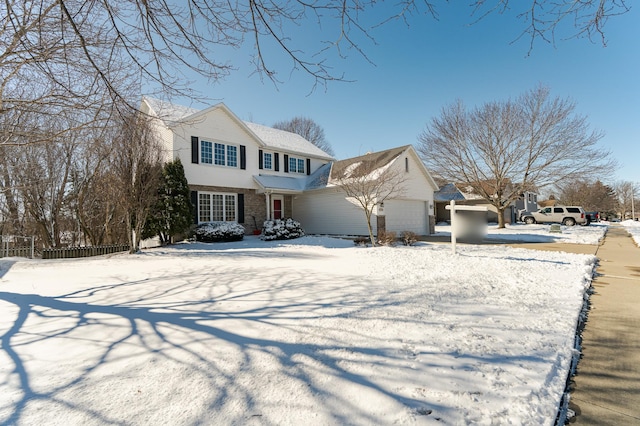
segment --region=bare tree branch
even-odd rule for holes
[[[609,153],[596,145],[603,135],[596,131],[590,131],[586,118],[575,114],[575,104],[567,100],[551,98],[549,88],[537,87],[514,100],[487,103],[468,111],[460,101],[443,109],[440,116],[433,119],[428,127],[419,137],[419,145],[417,149],[425,163],[440,176],[452,182],[468,185],[498,210],[499,226],[504,226],[503,211],[524,192],[556,186],[565,182],[595,177],[613,167]]]

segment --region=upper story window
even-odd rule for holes
[[[234,145],[228,145],[220,143],[215,143],[201,139],[200,144],[200,162],[203,164],[212,164],[233,167],[238,167],[238,147]]]
[[[201,141],[201,150],[200,148],[201,156],[201,163],[206,164],[212,164],[212,149],[213,145],[211,142],[207,141]]]
[[[300,159],[292,157],[289,157],[289,172],[292,173],[296,172],[299,173],[305,173],[304,160],[305,159]]]
[[[263,153],[263,168],[266,169],[271,170],[273,167],[273,154],[271,153]]]

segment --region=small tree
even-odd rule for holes
[[[282,121],[276,122],[273,126],[274,128],[298,134],[331,156],[335,155],[330,143],[326,140],[323,128],[320,126],[310,118],[298,116],[286,121]]]
[[[159,236],[161,243],[165,244],[171,242],[172,237],[176,235],[181,234],[189,230],[193,222],[192,217],[192,204],[190,198],[190,192],[184,170],[181,160],[178,158],[164,165],[160,187],[158,191],[158,197],[157,201],[153,207],[146,224],[144,237]]]
[[[381,206],[384,201],[399,196],[404,193],[407,176],[403,167],[397,164],[399,156],[404,150],[397,149],[364,155],[351,160],[336,162],[332,168],[330,182],[344,191],[346,195],[362,208],[366,219],[370,241],[375,247],[375,240],[372,229],[371,220],[375,208]]]

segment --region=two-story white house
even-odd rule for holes
[[[337,160],[302,137],[296,134],[241,120],[222,103],[200,110],[176,105],[144,96],[141,108],[143,112],[154,118],[154,127],[162,143],[166,162],[180,157],[191,192],[191,199],[195,207],[194,218],[195,223],[214,221],[236,221],[244,226],[248,233],[261,229],[264,220],[291,217],[300,222],[308,234],[367,235],[367,228],[363,213],[334,183],[336,177],[331,175]],[[433,232],[433,193],[437,186],[411,146],[406,146],[390,150],[366,155],[376,155],[403,168],[407,174],[407,190],[397,199],[385,201],[386,229],[399,232],[407,230],[423,235]],[[340,162],[360,161],[360,157]],[[377,220],[372,222],[376,231]]]

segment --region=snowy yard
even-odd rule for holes
[[[454,256],[448,244],[367,248],[339,239],[306,237],[288,242],[264,242],[249,236],[242,242],[223,244],[186,244],[147,250],[140,254],[69,260],[0,260],[0,424],[42,424],[246,425],[523,424],[554,424],[572,359],[576,324],[586,287],[590,285],[595,257],[503,247],[461,245]],[[572,242],[598,241],[606,227],[578,227],[562,233]],[[514,238],[525,231],[509,229],[497,232]],[[532,227],[522,227],[528,234],[537,235]],[[539,237],[548,236],[548,228],[539,230]]]
[[[622,222],[622,224],[635,241],[636,245],[640,246],[640,222],[638,221],[626,220]]]

